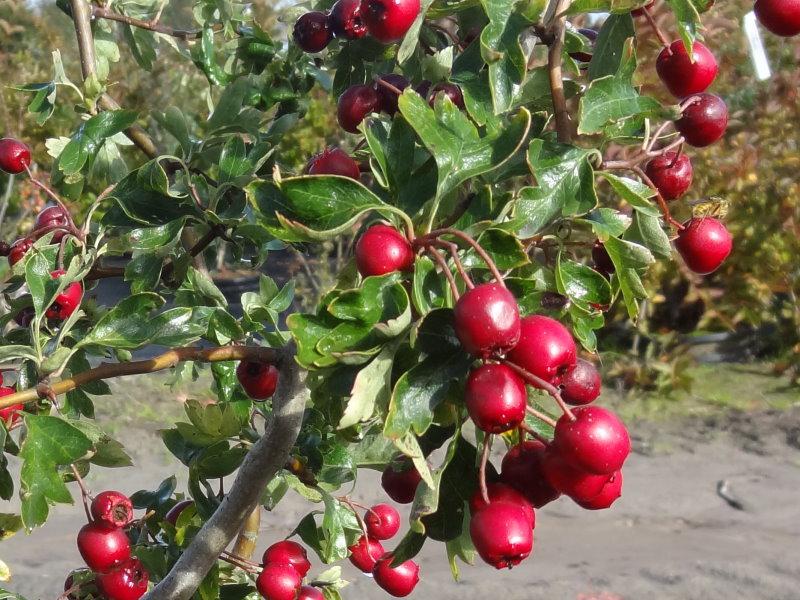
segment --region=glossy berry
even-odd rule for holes
[[[0,139],[0,170],[10,174],[18,174],[23,172],[31,163],[31,155],[29,147],[20,141],[10,138]]]
[[[369,509],[364,517],[364,521],[369,537],[379,540],[386,540],[390,539],[396,535],[400,528],[400,516],[397,510],[387,504],[378,504]]]
[[[267,600],[296,600],[298,594],[302,584],[302,577],[290,564],[272,563],[266,563],[256,580],[256,587],[261,596]]]
[[[535,512],[532,505],[522,494],[512,487],[503,483],[492,483],[487,485],[487,492],[489,499],[489,504],[485,501],[479,488],[476,490],[470,500],[470,511],[473,516],[491,504],[501,502],[513,504],[522,508],[525,512],[528,518],[531,529],[535,528]]]
[[[698,274],[708,274],[718,269],[731,252],[733,245],[732,237],[722,222],[712,217],[695,217],[684,223],[684,229],[680,230],[675,241],[675,246],[688,268]]]
[[[104,600],[139,600],[148,590],[149,574],[138,559],[133,558],[108,573],[101,573],[96,576],[96,583],[98,588],[103,594]]]
[[[705,147],[711,145],[722,137],[727,127],[728,119],[728,111],[727,106],[721,98],[713,94],[704,93],[699,95],[683,109],[682,117],[675,122],[675,127],[683,136],[689,145],[697,147]]]
[[[291,565],[299,574],[302,578],[306,575],[310,569],[311,565],[308,558],[306,549],[298,543],[291,540],[282,540],[272,545],[264,552],[262,560],[263,564],[271,563]]]
[[[128,560],[130,556],[131,547],[127,536],[123,530],[103,523],[93,522],[84,525],[78,534],[77,541],[78,549],[88,567],[97,572],[106,572]]]
[[[337,147],[328,147],[320,153],[313,156],[307,163],[306,170],[310,175],[337,175],[347,177],[358,180],[360,176],[360,171],[358,163],[344,151]]]
[[[20,238],[13,243],[9,251],[8,258],[10,265],[14,265],[21,260],[24,256],[32,247],[34,242],[29,238]]]
[[[528,440],[510,448],[502,460],[501,473],[501,482],[512,487],[522,494],[535,508],[539,508],[558,498],[561,493],[551,485],[545,476],[543,470],[543,463],[546,447],[542,442],[535,440]]]
[[[165,515],[165,521],[175,526],[179,517],[186,508],[195,503],[191,500],[186,500],[177,502]]]
[[[435,103],[436,97],[440,94],[450,99],[453,104],[461,110],[465,109],[463,94],[460,87],[456,84],[445,82],[434,84],[434,86],[428,91],[428,102],[431,108],[433,108]]]
[[[104,491],[97,495],[93,500],[91,504],[91,513],[92,517],[95,521],[100,522],[116,527],[125,527],[132,521],[134,516],[132,503],[128,497],[121,493],[116,491]]]
[[[318,588],[313,586],[305,585],[300,588],[297,600],[324,600],[324,595],[322,591]]]
[[[785,37],[794,36],[800,34],[800,0],[756,0],[754,7],[754,11],[760,23],[768,30],[777,35]]]
[[[691,57],[688,53],[682,40],[676,40],[668,47],[663,49],[658,56],[656,64],[656,71],[665,85],[674,96],[681,98],[705,91],[715,79],[718,71],[718,67],[715,57],[705,45],[698,41],[693,42]]]
[[[622,471],[616,471],[603,487],[599,494],[590,499],[586,499],[576,502],[582,507],[589,510],[600,510],[608,508],[621,496],[623,481]]]
[[[465,351],[480,358],[487,358],[495,354],[503,354],[513,348],[520,338],[520,321],[518,305],[513,295],[508,289],[497,283],[480,284],[464,293],[457,302],[454,311],[454,326],[455,332]]]
[[[476,427],[488,433],[503,433],[517,427],[525,418],[527,403],[527,394],[524,381],[510,368],[502,364],[485,364],[471,371],[466,383],[464,397],[468,412]]]
[[[346,131],[353,133],[358,133],[358,127],[367,115],[378,111],[380,103],[378,95],[373,86],[361,85],[354,85],[345,90],[339,98],[337,108],[337,117],[339,125]]]
[[[333,35],[329,23],[329,19],[327,15],[318,11],[312,11],[306,13],[299,17],[294,26],[293,31],[293,38],[296,44],[304,51],[308,53],[316,53],[322,51],[331,42]]]
[[[375,89],[379,97],[379,110],[393,116],[398,111],[398,94],[393,90],[376,80]],[[401,75],[393,73],[380,75],[378,79],[389,84],[401,92],[407,88],[410,84],[409,80]]]
[[[381,484],[384,490],[389,496],[394,501],[401,504],[407,504],[412,502],[421,479],[419,472],[408,459],[403,459],[399,465],[390,464],[384,471],[381,478]]]
[[[419,581],[419,566],[412,560],[408,560],[395,567],[391,566],[392,558],[392,554],[387,554],[378,560],[372,572],[376,583],[386,592],[395,597],[404,597],[411,594]]]
[[[601,391],[602,381],[599,373],[593,364],[588,361],[582,359],[578,359],[577,363],[566,372],[561,384],[561,396],[564,401],[572,405],[585,405],[594,401],[599,395]]]
[[[590,500],[598,495],[609,480],[609,475],[595,475],[573,467],[563,459],[557,449],[551,447],[544,455],[542,461],[542,469],[545,477],[553,488],[568,496],[577,502]]]
[[[508,353],[507,358],[530,373],[554,385],[559,385],[568,368],[575,364],[577,357],[577,350],[571,334],[559,321],[542,315],[532,315],[521,320],[521,333],[517,345]]]
[[[12,425],[18,422],[21,418],[21,414],[24,408],[24,404],[18,403],[0,409],[0,421],[2,421],[8,425]],[[0,397],[11,395],[17,391],[13,388],[0,386]]]
[[[510,568],[518,564],[530,555],[533,547],[533,533],[528,516],[524,508],[516,504],[505,502],[493,502],[471,517],[470,532],[471,539],[478,553],[484,561],[497,569]]]
[[[83,294],[83,287],[81,282],[72,282],[65,287],[57,296],[45,314],[49,319],[64,320],[74,313],[80,305]],[[50,273],[53,279],[58,279],[66,273],[62,270],[57,270]]]
[[[59,243],[63,237],[67,234],[67,230],[71,225],[71,217],[59,206],[49,206],[39,213],[35,221],[33,232],[34,237],[39,238],[53,231],[52,243]]]
[[[385,554],[385,550],[378,540],[361,536],[356,543],[348,548],[350,552],[349,561],[358,569],[365,573],[371,573],[377,561]]]
[[[589,40],[593,48],[599,33],[595,29],[582,28],[577,31]],[[586,63],[590,61],[592,57],[592,53],[581,51],[573,52],[568,55],[576,61]]]
[[[363,277],[378,276],[398,271],[408,271],[414,264],[414,252],[408,240],[399,231],[388,225],[378,224],[369,227],[360,237],[356,243],[355,252],[356,263],[359,272]]]
[[[361,0],[338,0],[331,9],[330,16],[330,26],[335,36],[341,38],[353,40],[363,37],[367,32],[367,28],[362,17],[361,9]]]
[[[599,240],[596,240],[592,248],[592,258],[595,270],[607,276],[608,276],[615,271],[615,266],[603,243]]]
[[[676,152],[669,151],[650,160],[645,167],[645,172],[663,198],[668,201],[676,199],[683,195],[689,188],[692,182],[693,170],[691,162],[688,156],[682,152],[679,156]]]
[[[236,371],[237,377],[247,395],[253,399],[258,400],[263,400],[272,396],[277,388],[279,373],[278,369],[272,364],[256,361],[251,361],[243,360],[238,365]]]
[[[361,0],[361,12],[365,23],[370,34],[383,43],[390,43],[401,39],[410,28],[420,11],[420,0]]]
[[[623,422],[611,411],[597,406],[584,406],[571,410],[575,420],[571,420],[565,413],[557,422],[553,442],[563,459],[576,468],[593,474],[609,475],[621,468],[630,451],[631,445],[627,430]]]

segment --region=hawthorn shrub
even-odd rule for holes
[[[0,169],[25,178],[51,200],[23,236],[2,246],[2,447],[23,462],[18,482],[1,462],[0,497],[20,493],[21,514],[3,514],[3,531],[32,530],[46,522],[50,506],[80,495],[88,516],[76,539],[86,567],[66,575],[64,598],[93,598],[338,598],[345,583],[335,563],[348,558],[391,596],[409,596],[424,573],[413,559],[425,543],[442,543],[454,572],[478,557],[499,569],[518,565],[532,553],[537,509],[563,495],[589,510],[609,508],[620,495],[631,438],[618,416],[596,404],[600,383],[591,357],[608,308],[619,302],[633,321],[647,292],[641,280],[655,261],[671,259],[673,244],[687,268],[705,276],[722,266],[734,244],[721,216],[704,210],[680,222],[670,214],[692,177],[691,156],[723,136],[729,116],[724,101],[709,89],[719,68],[711,46],[700,39],[700,16],[712,3],[671,0],[676,36],[668,39],[639,1],[440,3],[429,0],[342,0],[314,11],[292,8],[290,41],[259,28],[245,4],[201,0],[191,8],[198,29],[169,24],[156,3],[114,6],[72,0],[58,4],[75,28],[81,60],[81,80],[71,81],[55,55],[53,80],[17,86],[31,96],[29,110],[42,122],[65,103],[76,107],[76,126],[69,136],[48,140],[50,181],[38,176],[25,140],[0,140]],[[177,492],[174,477],[151,491],[88,490],[83,478],[89,469],[129,465],[124,449],[95,425],[92,397],[110,393],[105,379],[168,369],[183,377],[209,371],[217,403],[186,402],[187,420],[162,431],[163,443],[188,472],[188,490]],[[239,315],[195,260],[208,248],[223,248],[239,263],[257,270],[276,249],[334,242],[355,233],[353,253],[311,312],[292,312],[293,288],[262,275],[258,291],[243,293]],[[208,110],[193,115],[180,106],[122,108],[115,98],[109,67],[124,50],[145,70],[178,58],[194,64],[209,83]],[[309,158],[303,173],[282,170],[277,149],[303,116],[316,85],[329,88],[337,100],[336,119],[353,141],[353,152],[330,148]],[[311,504],[289,539],[276,541],[255,561],[252,540],[262,505],[274,511],[289,488]],[[676,97],[664,103],[640,93],[635,84],[637,31],[650,26],[663,44],[659,74]],[[378,469],[387,498],[412,507],[406,524],[392,505],[358,506],[347,494],[363,468]],[[124,277],[132,293],[113,306],[84,300],[98,279]],[[596,36],[572,27],[584,13],[613,10]],[[332,568],[310,575],[309,550]],[[500,470],[489,461],[492,444],[506,448]],[[600,203],[597,185],[609,186],[618,200]],[[155,358],[135,360],[132,352],[167,347]],[[209,483],[232,476],[225,493]]]

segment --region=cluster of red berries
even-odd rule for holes
[[[262,559],[262,568],[256,580],[256,586],[259,593],[267,600],[321,600],[325,597],[318,587],[303,584],[303,579],[311,568],[305,548],[296,542],[289,540],[284,540],[271,545],[264,553]]]
[[[78,549],[86,564],[94,573],[95,584],[106,600],[137,600],[145,594],[148,588],[149,574],[138,559],[131,556],[131,545],[125,529],[133,520],[133,508],[130,499],[122,493],[115,491],[103,491],[92,500],[90,511],[91,519],[80,531],[77,538]],[[73,578],[69,577],[65,584],[65,592],[73,588]],[[70,599],[79,596],[74,592],[69,595]]]
[[[420,0],[337,0],[328,13],[317,11],[307,12],[296,21],[293,31],[293,40],[303,51],[311,53],[321,52],[332,41],[333,37],[350,40],[362,38],[367,34],[386,44],[400,40],[410,28],[420,11]]]
[[[13,428],[20,421],[22,412],[24,408],[24,404],[18,403],[0,409],[0,419],[6,426],[9,429]],[[16,391],[14,387],[4,385],[4,372],[0,370],[0,397],[7,396],[15,393]]]

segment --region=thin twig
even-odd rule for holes
[[[556,421],[546,414],[539,411],[530,406],[529,405],[526,409],[530,414],[544,422],[552,427],[556,427]]]
[[[642,179],[645,184],[652,188],[656,192],[655,197],[664,217],[665,221],[675,227],[679,230],[683,230],[685,226],[673,218],[667,204],[659,190],[652,181],[640,167],[636,166],[631,169]]]
[[[646,18],[653,29],[657,37],[661,43],[667,50],[671,55],[670,45],[670,41],[666,37],[657,24],[654,18],[646,7],[642,7],[641,9]]]
[[[89,499],[91,495],[88,489],[74,464],[69,465],[74,477],[80,489],[82,498],[82,502],[87,519],[90,523],[92,520],[89,504]]]
[[[566,13],[572,0],[558,0],[555,10],[555,15],[552,27],[552,42],[549,46],[548,55],[548,72],[558,137],[558,141],[562,143],[570,143],[572,138],[572,126],[570,117],[566,104],[566,98],[563,85],[562,66],[562,54],[564,41],[566,20]]]
[[[496,265],[489,255],[477,241],[463,231],[450,228],[444,228],[432,231],[419,239],[436,239],[443,235],[452,235],[468,243],[478,254],[487,266],[498,283],[504,287],[505,285],[503,278]]]
[[[449,282],[454,299],[457,300],[460,298],[460,293],[458,289],[457,283],[444,257],[437,251],[433,245],[429,245],[427,248],[439,265],[443,273]]]
[[[520,375],[524,379],[536,387],[544,390],[553,398],[567,417],[571,420],[576,420],[568,406],[566,405],[561,397],[561,393],[558,388],[547,381],[539,377],[507,359],[501,361]]]
[[[474,289],[474,284],[466,270],[458,254],[458,247],[455,243],[440,239],[433,243],[447,249],[448,250],[459,274],[469,289]]]
[[[479,485],[482,498],[487,505],[491,502],[488,494],[488,489],[486,479],[486,471],[491,449],[491,443],[493,438],[493,434],[486,434],[484,439],[479,468]]]
[[[163,7],[153,20],[144,20],[131,17],[121,14],[100,6],[92,5],[92,15],[94,18],[110,20],[122,23],[134,27],[166,35],[186,41],[199,39],[202,37],[203,31],[199,29],[189,30],[178,29],[164,25],[159,24],[160,13]],[[216,29],[221,30],[223,25],[215,25]]]

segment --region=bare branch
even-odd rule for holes
[[[563,84],[562,67],[562,55],[565,31],[566,13],[572,0],[558,0],[555,10],[555,15],[552,30],[552,42],[549,46],[548,57],[548,71],[559,143],[570,143],[572,138],[572,126],[570,116],[567,107]]]

